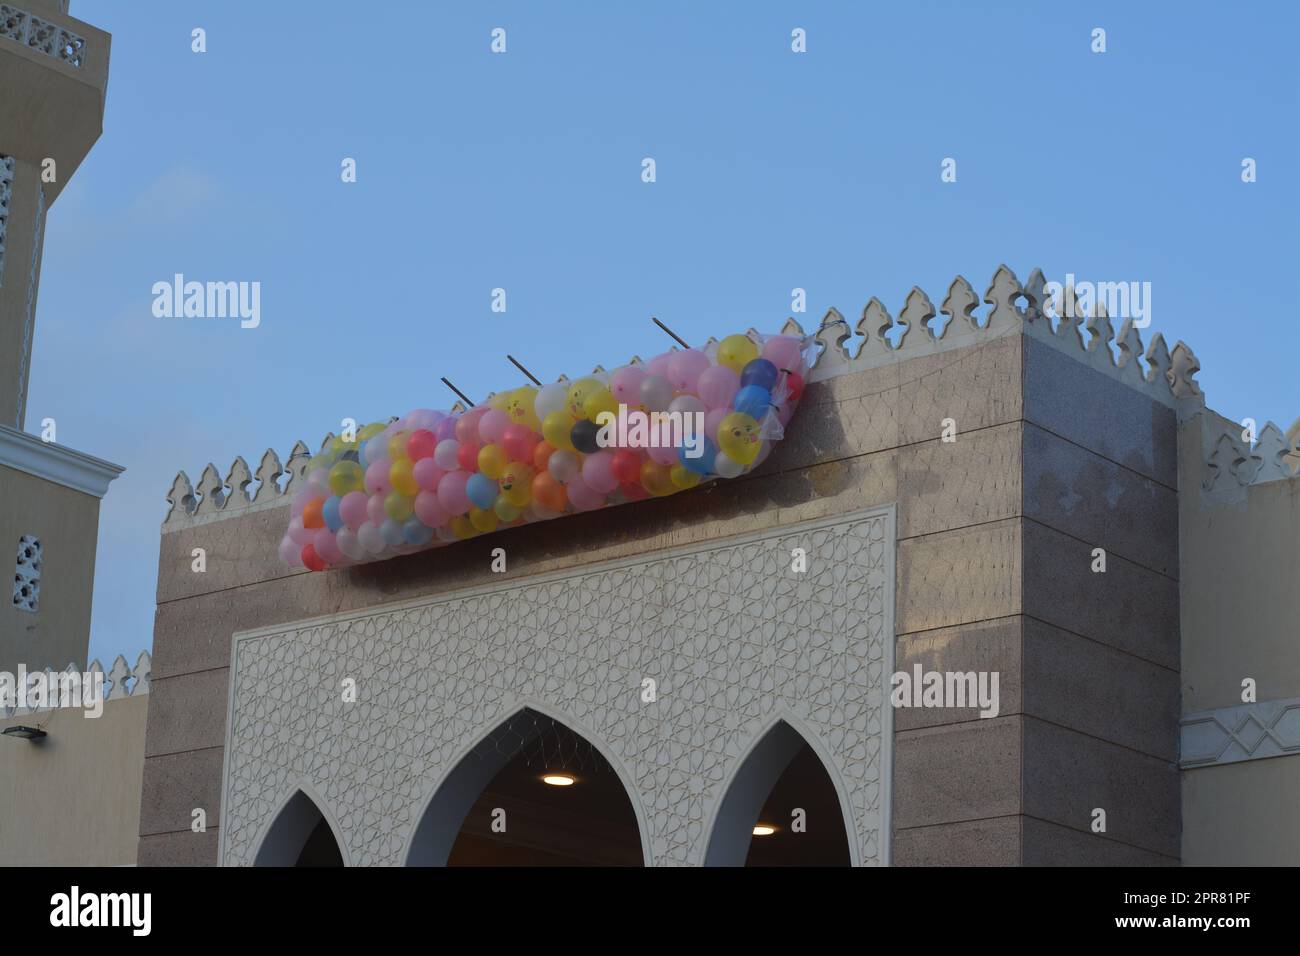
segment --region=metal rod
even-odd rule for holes
[[[656,317],[652,316],[652,320],[656,325],[670,336],[684,348],[689,349],[691,348],[685,341],[670,329]]]
[[[512,363],[532,381],[536,385],[541,387],[542,383],[526,368],[517,360],[512,356],[507,354],[507,359]]]
[[[451,382],[448,378],[444,376],[440,380],[461,399],[467,403],[470,407],[474,407],[477,404],[470,399],[453,384]]]

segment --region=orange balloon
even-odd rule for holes
[[[563,486],[547,471],[540,471],[535,476],[532,483],[533,498],[553,510],[562,511],[567,504],[567,496]]]
[[[547,441],[541,441],[536,445],[532,456],[534,469],[539,473],[547,471],[550,455],[557,449]]]
[[[325,525],[322,512],[324,501],[323,499],[318,499],[307,502],[303,509],[302,516],[302,520],[304,527],[314,529],[319,528],[323,528]]]

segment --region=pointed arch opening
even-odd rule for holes
[[[746,757],[731,782],[715,816],[705,857],[705,866],[847,866],[853,863],[843,802],[838,788],[814,747],[786,721],[780,720],[762,737]]]
[[[640,866],[645,862],[641,824],[623,778],[600,748],[560,721],[532,708],[525,708],[495,728],[451,770],[431,798],[414,831],[407,855],[407,866],[582,866]]]
[[[340,867],[345,865],[338,837],[331,823],[314,800],[300,788],[282,807],[263,839],[254,861],[255,867]]]

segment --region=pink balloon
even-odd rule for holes
[[[657,356],[648,363],[645,368],[645,374],[667,378],[669,363],[677,352],[670,351],[661,354]]]
[[[421,522],[432,529],[445,525],[449,522],[451,515],[443,506],[434,492],[425,490],[419,493],[414,500],[414,512]]]
[[[320,558],[329,564],[335,564],[342,560],[344,556],[336,541],[333,533],[326,528],[318,529],[312,542]]]
[[[343,496],[339,505],[340,515],[347,527],[355,531],[367,520],[368,515],[367,506],[369,500],[364,492],[354,491]]]
[[[704,353],[694,349],[689,349],[675,354],[668,363],[668,379],[677,391],[694,391],[701,373],[711,367],[711,362]]]
[[[802,362],[802,340],[789,336],[775,336],[765,343],[760,353],[761,357],[773,363],[779,370],[798,371]]]
[[[611,380],[611,391],[616,401],[630,406],[640,404],[640,389],[641,383],[647,375],[646,371],[640,366],[626,366],[615,371]]]
[[[455,427],[455,438],[459,441],[477,441],[479,420],[491,409],[487,406],[477,406],[460,416]]]
[[[290,512],[291,518],[300,516],[306,504],[312,498],[305,491],[295,494],[291,501],[291,507]]]
[[[708,408],[727,408],[740,387],[740,379],[736,372],[725,366],[711,366],[700,374],[697,383],[697,394]]]
[[[425,458],[416,462],[413,469],[413,477],[419,487],[430,492],[435,491],[438,483],[445,470],[438,465],[434,458]]]
[[[377,494],[367,500],[367,518],[376,528],[380,526],[387,517],[384,507],[384,501],[385,495],[381,494]]]
[[[291,519],[287,533],[289,538],[297,545],[299,556],[303,546],[312,542],[314,538],[314,530],[305,528],[303,524],[300,516],[296,516]]]
[[[444,471],[452,471],[458,468],[458,456],[460,442],[456,439],[443,439],[435,448],[433,459],[437,466]]]
[[[531,463],[533,452],[539,441],[538,436],[526,426],[521,424],[509,424],[504,431],[501,440],[502,446],[509,460]]]
[[[368,493],[372,495],[383,495],[388,493],[392,488],[389,478],[391,463],[388,458],[384,456],[376,460],[367,468],[364,478],[364,485]]]
[[[407,427],[413,430],[425,429],[432,430],[439,424],[444,417],[444,413],[429,409],[416,409],[406,416]]]
[[[511,420],[508,414],[496,409],[491,409],[483,415],[478,424],[478,433],[484,444],[492,444],[499,443],[502,439],[506,429],[511,425]]]
[[[585,511],[591,510],[601,507],[604,502],[604,496],[590,487],[579,477],[575,477],[565,486],[569,501],[576,510]]]
[[[705,433],[708,438],[716,443],[717,439],[718,429],[721,421],[726,415],[730,413],[728,408],[714,408],[707,413],[705,419]]]
[[[292,566],[301,566],[301,552],[303,545],[297,544],[288,534],[281,540],[278,551],[280,558],[283,562]]]
[[[459,417],[445,416],[437,425],[433,430],[439,442],[455,438],[455,433],[458,420]]]
[[[608,451],[600,451],[587,456],[583,463],[581,476],[584,484],[602,495],[613,491],[620,484],[612,471],[613,453]]]
[[[462,515],[468,512],[470,506],[470,502],[466,492],[466,484],[470,476],[468,472],[459,469],[447,472],[439,482],[436,494],[439,502],[450,515]]]
[[[663,446],[653,446],[646,449],[646,453],[651,460],[661,465],[673,465],[678,463],[678,449],[672,446],[665,445]]]

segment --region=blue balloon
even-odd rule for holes
[[[762,358],[756,358],[745,365],[740,376],[740,382],[742,386],[754,385],[770,391],[775,388],[780,373],[774,363]]]
[[[331,531],[336,531],[343,526],[344,522],[340,514],[340,508],[341,498],[338,496],[331,496],[325,502],[322,508],[322,516],[327,528]]]
[[[758,421],[763,419],[771,405],[771,393],[768,389],[755,385],[746,385],[737,392],[732,403],[735,411],[748,415]]]
[[[385,543],[391,546],[395,546],[404,543],[405,539],[401,525],[391,518],[387,518],[380,526],[380,534]]]
[[[681,464],[689,470],[703,476],[713,474],[718,449],[712,441],[704,436],[701,454],[697,457],[688,457],[686,447],[678,448],[678,457]]]
[[[365,452],[365,448],[368,441],[366,438],[358,441],[356,452],[357,457],[356,460],[363,465],[363,469],[366,463]]]
[[[426,526],[416,517],[412,516],[402,525],[402,531],[405,542],[411,545],[417,546],[429,543],[432,539],[434,534],[433,530]]]
[[[466,486],[466,493],[471,502],[477,507],[484,510],[492,508],[498,494],[498,483],[477,472],[468,479]]]

